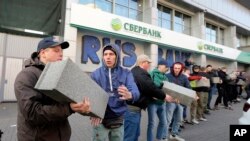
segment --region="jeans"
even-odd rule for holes
[[[123,125],[118,128],[112,129],[108,129],[103,126],[103,124],[101,124],[96,127],[94,127],[93,132],[93,141],[123,141],[124,131],[124,127]]]
[[[216,94],[217,90],[216,84],[213,84],[208,94],[208,99],[207,108],[211,108],[210,104],[212,99],[212,96]]]
[[[159,121],[157,129],[156,138],[159,140],[163,139],[163,135],[166,131],[167,127],[166,114],[166,107],[165,103],[161,104],[158,104],[153,103],[149,104],[149,105],[147,109],[148,111],[148,122],[147,137],[147,141],[154,141],[154,136],[153,134],[154,128],[157,123],[156,122],[156,116],[158,116]]]
[[[124,131],[124,141],[138,141],[138,139],[140,135],[140,124],[141,116],[141,112],[137,112],[131,111],[128,110],[125,114]]]
[[[174,103],[166,103],[166,107],[167,123],[167,129],[165,133],[164,138],[167,138],[168,136],[168,131],[171,121],[172,123],[172,134],[177,135],[179,134],[179,130],[182,118],[183,112],[183,108],[180,104]]]

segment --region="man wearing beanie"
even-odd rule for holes
[[[103,66],[97,69],[91,74],[91,78],[106,91],[109,96],[109,99],[104,118],[105,119],[91,118],[91,122],[94,127],[94,131],[93,138],[94,141],[103,141],[107,140],[112,141],[123,141],[124,131],[124,125],[123,127],[124,119],[124,115],[127,110],[127,106],[126,101],[130,101],[133,103],[139,99],[139,92],[137,87],[134,81],[132,73],[127,69],[120,67],[120,60],[119,47],[114,44],[109,44],[103,47],[103,56],[102,58]]]
[[[166,131],[167,126],[166,113],[166,108],[165,101],[159,99],[155,99],[150,103],[149,104],[147,109],[148,113],[148,120],[147,137],[147,141],[154,141],[155,139],[154,140],[155,135],[153,134],[154,128],[155,127],[157,127],[156,119],[156,115],[158,117],[159,121],[157,130],[156,135],[156,140],[158,141],[163,140],[163,136],[165,131]],[[157,68],[150,72],[150,75],[154,83],[158,88],[162,89],[163,85],[163,81],[167,81],[167,78],[165,74],[168,70],[167,62],[164,60],[160,60],[158,63]]]
[[[52,37],[47,37],[40,41],[37,48],[37,52],[32,53],[31,58],[25,61],[25,68],[17,75],[14,86],[16,98],[17,98],[18,111],[17,124],[17,137],[18,141],[69,141],[71,134],[71,130],[68,119],[68,116],[75,112],[86,113],[90,111],[90,105],[89,100],[85,98],[82,102],[76,103],[70,103],[62,104],[48,97],[40,92],[34,88],[46,64],[50,62],[61,61],[63,56],[63,50],[69,47],[69,42],[60,42],[56,40]]]

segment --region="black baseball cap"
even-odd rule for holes
[[[37,49],[37,51],[38,53],[41,49],[52,48],[57,46],[60,45],[62,49],[65,49],[69,47],[69,43],[67,41],[61,42],[60,42],[53,37],[47,37],[43,39],[39,42]]]

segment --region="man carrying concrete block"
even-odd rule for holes
[[[80,100],[84,97],[88,97],[91,103],[97,103],[91,106],[91,112],[83,115],[98,117],[103,118],[104,116],[109,96],[107,94],[96,82],[92,80],[90,76],[85,73],[73,62],[69,59],[64,60],[64,61],[48,63],[44,69],[35,87],[44,94],[57,101],[61,103],[65,103],[76,102]]]
[[[18,141],[33,141],[37,140],[50,141],[69,141],[71,134],[71,130],[68,119],[68,116],[75,112],[84,113],[90,112],[90,104],[88,98],[84,98],[83,101],[76,103],[66,103],[62,104],[50,98],[34,88],[44,68],[47,63],[52,62],[61,61],[63,56],[63,50],[69,47],[69,42],[60,42],[52,37],[47,37],[40,41],[37,48],[36,52],[32,53],[31,58],[25,62],[25,68],[17,75],[14,86],[18,106],[17,129],[17,137]]]

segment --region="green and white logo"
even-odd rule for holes
[[[218,53],[223,54],[223,49],[222,48],[207,44],[205,44],[202,42],[198,42],[197,44],[197,48],[200,50],[209,51],[210,52],[214,52]]]
[[[204,44],[202,42],[198,42],[197,46],[199,50],[203,50],[204,48]]]
[[[121,29],[122,27],[122,23],[120,19],[116,18],[114,19],[112,19],[111,24],[113,29],[117,31]]]

